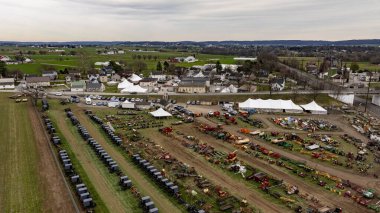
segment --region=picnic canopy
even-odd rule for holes
[[[161,108],[160,108],[157,110],[149,113],[154,117],[159,118],[164,117],[168,117],[172,116],[170,113]]]
[[[303,105],[299,105],[306,111],[310,111],[313,114],[327,114],[327,110],[322,107],[319,105],[314,101],[311,102],[311,103]]]
[[[250,98],[244,102],[239,103],[239,109],[248,110],[252,110],[252,109],[271,112],[283,112],[283,111],[291,113],[302,113],[303,109],[299,106],[295,104],[292,100],[284,100],[280,99],[276,100],[270,99],[266,100],[260,99],[252,99]]]
[[[230,86],[225,88],[221,90],[221,93],[237,93],[238,92],[238,88],[237,88],[233,85],[231,84]]]

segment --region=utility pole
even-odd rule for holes
[[[364,113],[365,112],[366,114],[368,101],[370,88],[372,77],[372,72],[369,72],[370,77],[367,91],[366,100]]]

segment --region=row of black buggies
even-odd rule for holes
[[[106,133],[113,143],[117,145],[121,145],[122,143],[122,139],[114,133],[110,126],[106,124],[104,124],[102,120],[98,117],[92,114],[88,114],[91,119],[98,124],[100,124],[102,128]]]
[[[66,175],[70,180],[71,183],[75,189],[76,193],[82,204],[84,208],[89,210],[90,209],[94,207],[95,207],[95,203],[92,198],[86,186],[81,180],[80,176],[76,173],[71,161],[70,157],[68,156],[67,151],[60,148],[59,145],[61,144],[61,140],[59,136],[55,133],[55,128],[53,124],[50,119],[46,116],[44,116],[43,119],[47,129],[51,137],[51,142],[57,147],[58,147],[59,152],[58,150],[59,159],[64,169]]]
[[[134,154],[136,155],[133,155],[133,162],[137,165],[139,166],[147,172],[157,183],[163,187],[171,194],[177,198],[180,203],[186,206],[188,211],[192,213],[203,213],[206,211],[202,210],[199,210],[195,207],[188,204],[182,199],[179,193],[179,189],[178,186],[163,176],[162,176],[161,172],[157,169],[147,160],[143,158],[138,154]]]

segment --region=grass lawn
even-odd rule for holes
[[[37,149],[31,124],[28,118],[27,103],[16,103],[12,100],[7,98],[8,94],[0,94],[0,105],[1,109],[0,114],[1,119],[0,126],[0,163],[0,204],[2,212],[42,212],[42,186],[39,182],[38,171],[38,160]]]

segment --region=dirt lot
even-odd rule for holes
[[[353,212],[362,212],[366,209],[362,207],[348,199],[341,197],[335,195],[315,185],[306,183],[302,178],[296,177],[285,172],[277,167],[267,163],[266,161],[260,160],[258,158],[254,158],[246,153],[238,149],[238,158],[243,161],[254,167],[258,168],[264,172],[273,176],[279,178],[292,185],[298,186],[301,193],[303,194],[305,193],[311,195],[320,200],[322,204],[332,207],[340,206],[344,209],[349,209]],[[216,148],[217,150],[222,151],[229,153],[237,149],[233,145],[214,138],[209,135],[202,134],[194,128],[186,125],[182,125],[175,128],[175,130],[178,130],[186,135],[194,135],[202,141],[206,142]]]
[[[373,188],[378,191],[380,191],[380,180],[373,178],[373,177],[357,175],[350,171],[344,171],[336,168],[330,167],[320,163],[317,163],[304,156],[297,155],[293,153],[288,152],[280,148],[273,146],[269,146],[267,143],[256,140],[254,142],[264,147],[269,148],[275,152],[280,153],[281,155],[294,160],[304,162],[309,166],[313,168],[318,168],[318,170],[323,171],[346,180],[350,180],[351,182],[359,185]],[[246,137],[246,136],[238,132],[240,128],[237,126],[228,125],[230,126],[223,126],[227,131],[232,132],[239,136]],[[198,120],[203,123],[207,123],[211,125],[215,125],[216,124],[204,118],[199,118]]]
[[[46,194],[43,204],[44,212],[75,212],[80,210],[73,205],[76,205],[75,200],[71,197],[71,193],[69,188],[65,186],[64,180],[61,174],[60,174],[58,165],[54,162],[54,157],[48,145],[50,142],[47,137],[43,126],[42,126],[38,116],[31,103],[29,101],[28,111],[29,117],[31,124],[34,128],[34,135],[36,143],[39,158],[38,161],[38,169],[45,196]]]
[[[97,128],[84,113],[83,110],[77,108],[73,109],[74,113],[77,117],[82,125],[86,127],[90,134],[110,155],[116,161],[117,161],[120,167],[130,178],[139,190],[143,195],[149,195],[155,203],[158,209],[159,208],[161,212],[170,212],[172,213],[177,212],[181,212],[179,208],[178,208],[172,203],[159,191],[153,186],[153,183],[145,177],[141,175],[139,171],[129,162],[125,158],[116,148],[107,142],[104,137]]]

